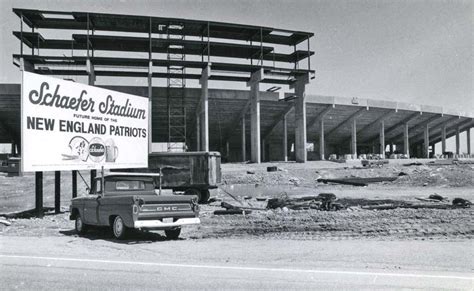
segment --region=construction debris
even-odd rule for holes
[[[266,201],[270,198],[268,197],[256,197],[256,200],[260,202],[265,201]]]
[[[370,183],[387,182],[391,182],[395,181],[398,177],[375,177],[363,178],[355,177],[354,178],[350,178],[328,179],[317,179],[318,182],[321,182],[325,184],[329,183],[333,183],[349,185],[356,186],[366,186]]]
[[[419,166],[424,165],[420,162],[413,162],[409,163],[403,164],[403,166]]]
[[[456,159],[446,159],[444,160],[437,160],[428,162],[427,165],[433,166],[448,165],[458,164],[458,160]]]
[[[436,201],[441,201],[446,200],[445,198],[440,195],[436,193],[434,194],[429,195],[429,199],[438,200]]]
[[[452,202],[453,206],[464,207],[468,208],[469,207],[472,205],[472,202],[468,200],[461,198],[454,198]]]
[[[248,210],[236,209],[229,209],[227,210],[216,210],[212,213],[215,215],[228,215],[244,214],[249,214],[252,212]]]
[[[1,218],[0,219],[0,224],[5,224],[3,225],[10,226],[11,224],[11,222],[5,219]]]
[[[267,207],[269,209],[273,209],[282,208],[286,207],[287,209],[298,210],[313,209],[329,211],[334,210],[339,210],[344,208],[342,205],[336,202],[336,196],[331,193],[322,193],[316,196],[308,196],[297,198],[289,198],[287,195],[279,198],[272,198],[268,200]]]
[[[289,177],[289,182],[295,185],[295,186],[299,186],[300,184],[300,180],[298,178],[292,177],[290,179]]]
[[[386,164],[389,164],[389,160],[383,159],[385,160],[380,159],[380,160],[373,159],[375,160],[361,160],[361,163],[363,167],[369,167],[367,168],[376,167],[381,167]]]

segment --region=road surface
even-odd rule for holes
[[[472,290],[474,285],[472,246],[471,241],[413,241],[340,240],[314,241],[240,239],[213,239],[169,241],[140,239],[120,242],[107,237],[83,238],[68,234],[60,237],[40,237],[6,236],[0,237],[0,275],[1,289],[89,289],[167,289],[330,289],[388,289],[409,288],[459,290]]]

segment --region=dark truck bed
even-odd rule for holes
[[[201,203],[205,203],[209,198],[209,189],[215,189],[221,181],[221,157],[219,152],[186,152],[182,153],[170,152],[162,152],[158,153],[153,153],[149,154],[148,169],[121,169],[116,171],[146,172],[159,173],[161,168],[162,178],[161,184],[163,189],[171,189],[174,191],[183,191],[185,195],[194,195],[198,196]]]

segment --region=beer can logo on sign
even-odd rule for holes
[[[90,159],[94,162],[101,162],[105,157],[105,146],[101,139],[99,138],[93,138],[90,143],[89,150],[89,155]]]

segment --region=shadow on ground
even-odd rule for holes
[[[73,237],[78,237],[91,240],[91,241],[100,240],[108,241],[120,244],[125,244],[129,245],[142,244],[169,241],[166,237],[155,232],[147,231],[130,230],[125,239],[121,240],[116,239],[113,235],[110,229],[105,227],[94,227],[82,235],[78,235],[75,230],[63,230],[59,231],[60,234]],[[183,240],[185,239],[179,238],[176,240]]]

